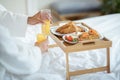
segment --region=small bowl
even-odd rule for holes
[[[62,37],[65,42],[71,44],[75,44],[79,42],[78,39],[78,35],[74,33],[70,34],[63,35],[63,37]],[[67,37],[70,36],[72,37],[72,41],[66,39],[66,35]]]

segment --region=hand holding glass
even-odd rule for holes
[[[51,16],[51,11],[48,9],[44,9],[42,10],[41,11],[41,18],[43,21],[42,27],[41,30],[42,28],[42,33],[37,35],[37,43],[40,43],[46,40],[47,40],[48,36],[50,33],[50,22],[51,18],[50,20]]]

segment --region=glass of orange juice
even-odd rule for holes
[[[42,34],[46,35],[47,37],[50,33],[50,20],[45,20],[45,21],[42,25]]]
[[[41,12],[41,19],[45,22],[42,24],[42,28],[40,29],[42,29],[42,33],[37,35],[37,42],[39,42],[43,41],[48,38],[48,36],[50,33],[50,20],[48,16],[51,16],[51,10],[49,9],[42,9]]]
[[[47,36],[41,33],[42,34],[38,33],[40,34],[37,34],[37,43],[40,43],[46,40],[47,38]]]
[[[44,22],[42,25],[42,33],[46,35],[49,35],[50,31],[50,18],[47,16],[51,16],[51,10],[49,9],[42,9],[41,12],[41,17]]]

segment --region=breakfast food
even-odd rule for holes
[[[55,31],[62,34],[65,34],[72,33],[77,31],[81,32],[85,32],[84,28],[79,26],[76,26],[74,22],[70,22],[60,27]]]
[[[65,36],[65,39],[69,41],[73,41],[73,37],[69,35],[70,36]]]
[[[65,39],[68,41],[75,42],[77,42],[78,39],[77,36],[71,35],[65,35]]]
[[[74,34],[66,34],[68,35],[64,35],[63,38],[64,41],[69,44],[74,44],[78,43],[78,36]]]
[[[80,35],[79,36],[78,40],[81,41],[86,40],[99,39],[99,35],[96,30],[91,29],[87,32],[85,32]]]

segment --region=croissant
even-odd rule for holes
[[[81,32],[85,32],[85,29],[83,27],[77,26],[76,26],[74,22],[72,22],[72,21],[60,27],[55,31],[62,34],[66,34],[71,33],[78,31]]]
[[[75,32],[76,30],[75,26],[73,22],[70,22],[60,27],[55,31],[58,32],[62,34],[65,34]]]

